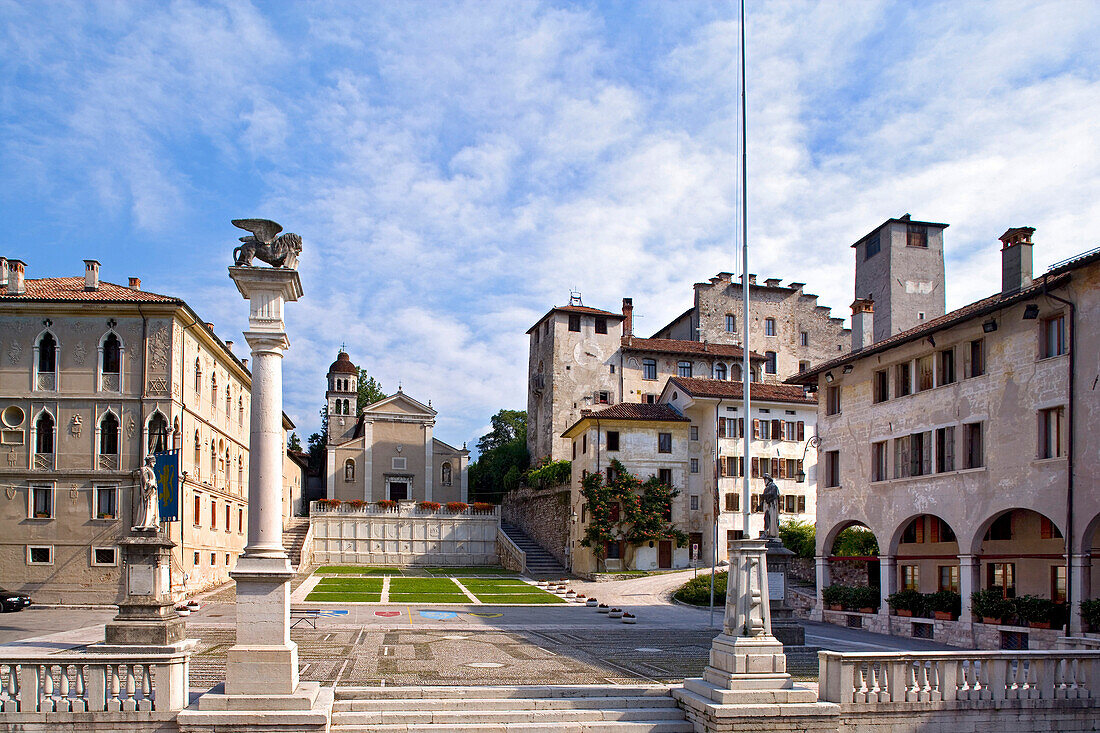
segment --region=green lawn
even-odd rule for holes
[[[565,603],[566,601],[560,597],[545,593],[540,595],[532,594],[487,594],[477,593],[476,596],[482,604],[489,605],[543,604]]]
[[[514,576],[518,573],[500,567],[486,566],[467,566],[465,567],[428,567],[423,569],[428,573],[434,576],[444,576],[451,577],[460,576],[495,575]]]
[[[305,600],[308,602],[323,602],[350,603],[354,602],[377,603],[381,601],[381,593],[359,593],[343,591],[337,592],[327,592],[315,590],[309,594]]]
[[[462,577],[459,568],[443,569],[458,577],[389,577],[388,602],[396,604],[472,604],[470,598],[462,592],[456,582],[460,583],[482,603],[488,605],[541,604],[566,603],[564,599],[514,577]],[[306,597],[306,602],[380,602],[384,579],[378,576],[393,569],[358,566],[354,570],[367,577],[356,577],[343,566],[327,566],[341,568],[333,577],[321,577],[317,585]]]
[[[433,594],[462,594],[451,578],[405,578],[391,578],[389,589],[390,594],[406,594],[410,593]]]
[[[321,566],[314,572],[323,575],[329,574],[336,575],[401,575],[401,569],[396,567],[372,566]]]

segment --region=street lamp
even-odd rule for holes
[[[810,447],[817,448],[820,441],[818,436],[811,436],[807,441],[803,454],[801,465],[804,466],[805,457]],[[801,483],[805,482],[806,474],[803,467],[797,472],[797,477],[796,479],[797,483]]]

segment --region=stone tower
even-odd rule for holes
[[[873,341],[877,342],[945,314],[943,231],[948,224],[914,221],[906,214],[900,218],[888,220],[852,245],[856,252],[855,298],[873,301]]]
[[[351,437],[357,420],[358,368],[351,362],[348,354],[340,350],[336,360],[330,365],[327,376],[326,406],[328,422],[328,440],[330,444],[343,442]]]

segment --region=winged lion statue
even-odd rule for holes
[[[251,232],[251,236],[239,237],[242,244],[234,249],[233,254],[236,266],[252,266],[254,257],[277,268],[296,269],[298,257],[302,250],[302,241],[300,235],[293,233],[278,234],[282,231],[282,226],[273,221],[262,219],[239,219],[231,221],[233,225],[243,230]]]

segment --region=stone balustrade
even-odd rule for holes
[[[873,704],[877,707],[919,703],[987,702],[994,707],[1006,701],[1040,700],[1049,701],[1082,701],[1089,706],[1100,706],[1100,651],[1057,650],[1053,651],[886,653],[840,653],[823,651],[819,653],[819,700],[844,705]]]
[[[376,503],[363,503],[343,502],[333,503],[329,499],[310,502],[310,515],[373,515],[393,517],[417,517],[436,516],[440,517],[457,516],[471,516],[500,517],[500,507],[495,505],[485,509],[475,509],[471,503],[464,511],[453,512],[444,504],[437,510],[420,508],[418,501],[401,501],[395,506],[381,506]]]
[[[0,658],[0,722],[10,714],[178,711],[186,707],[188,690],[188,668],[191,650],[162,653],[118,654],[105,655],[82,652],[18,656],[5,653]]]

